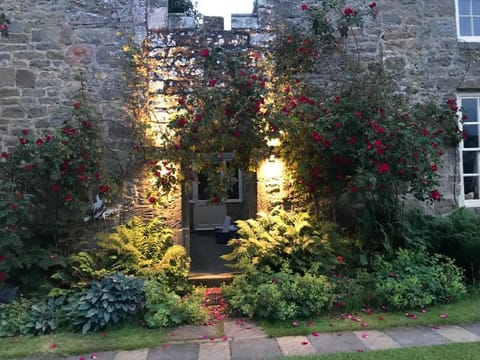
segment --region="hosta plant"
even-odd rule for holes
[[[69,316],[72,320],[74,325],[79,327],[83,333],[85,333],[105,328],[107,325],[117,323],[132,317],[144,309],[144,304],[143,281],[137,278],[119,273],[114,274],[105,276],[101,281],[92,281],[89,288],[73,296],[69,300]]]

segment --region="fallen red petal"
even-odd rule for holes
[[[318,332],[314,332],[313,331],[312,336],[317,337],[319,336],[319,333]]]
[[[301,344],[303,345],[307,345],[310,343],[307,341],[302,341]]]
[[[443,318],[448,318],[448,314],[442,314],[441,313],[440,318],[445,319]]]

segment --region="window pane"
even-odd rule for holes
[[[466,139],[464,141],[464,148],[477,148],[478,146],[478,126],[476,125],[463,125],[463,130],[466,135]]]
[[[478,153],[476,152],[463,152],[463,173],[466,174],[478,173]]]
[[[473,35],[476,36],[480,36],[480,18],[478,17],[474,17],[473,20]]]
[[[478,121],[477,117],[478,109],[478,103],[477,99],[461,99],[462,114],[467,115],[466,123],[467,122],[476,122]]]
[[[464,177],[464,188],[465,200],[470,200],[477,199],[479,198],[478,189],[478,177]]]
[[[480,0],[472,0],[472,14],[475,15],[480,15]]]
[[[460,35],[463,36],[472,36],[471,25],[471,17],[461,17],[459,18],[460,30]]]
[[[460,0],[458,1],[459,7],[459,14],[462,15],[470,15],[470,0]]]

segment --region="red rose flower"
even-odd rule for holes
[[[0,156],[0,157],[5,159],[8,158],[8,153],[6,152],[2,152]]]
[[[180,127],[184,127],[186,123],[186,119],[184,118],[180,118],[178,121],[178,126]]]
[[[81,103],[79,102],[75,102],[74,104],[73,102],[73,106],[75,109],[79,109],[81,107]]]
[[[104,193],[108,192],[109,188],[107,185],[102,185],[104,184],[100,185],[99,186],[99,191],[100,193]]]
[[[35,142],[36,145],[39,146],[43,145],[44,141],[40,138],[38,138]]]
[[[441,200],[441,195],[438,190],[432,190],[429,194],[429,198],[435,201],[437,201]]]
[[[28,135],[28,130],[26,129],[24,129],[21,131],[23,135]]]
[[[301,6],[301,10],[305,11],[308,10],[309,6],[308,8],[308,5],[303,3]]]
[[[210,53],[209,49],[204,49],[200,51],[199,55],[202,57],[207,57],[211,54]]]
[[[338,264],[342,264],[344,259],[344,257],[340,255],[336,257],[337,261]]]
[[[354,12],[352,8],[348,7],[344,9],[344,14],[349,17],[354,15]]]
[[[380,174],[386,173],[390,171],[390,168],[388,164],[386,163],[382,163],[377,166],[377,172]]]
[[[6,277],[6,274],[4,272],[0,272],[0,282],[1,282],[5,281]]]
[[[27,144],[27,140],[24,138],[19,138],[19,141],[21,145],[26,145]]]
[[[67,202],[71,202],[73,199],[72,195],[66,195],[64,198],[65,201]]]
[[[368,6],[372,9],[373,9],[377,6],[376,2],[371,2]]]
[[[154,203],[157,201],[156,197],[150,196],[152,197],[149,197],[148,201],[153,204]]]

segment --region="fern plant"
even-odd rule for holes
[[[91,251],[84,251],[70,256],[71,270],[71,275],[76,281],[76,285],[83,288],[93,280],[99,280],[109,274],[119,272],[129,275],[162,278],[170,288],[185,288],[190,265],[190,259],[187,255],[184,248],[174,244],[173,231],[159,219],[154,219],[148,222],[144,222],[139,217],[135,217],[126,223],[117,227],[110,233],[103,232],[97,234],[97,248]]]
[[[259,270],[268,267],[274,271],[279,271],[284,265],[295,273],[320,272],[329,268],[336,258],[332,244],[345,242],[332,223],[324,222],[316,223],[307,212],[289,212],[281,208],[274,208],[270,214],[259,213],[256,219],[241,220],[237,221],[238,231],[238,238],[230,241],[229,245],[233,247],[232,252],[221,257],[229,262],[231,267],[244,272],[253,266]]]

